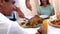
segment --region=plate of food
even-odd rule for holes
[[[50,21],[49,24],[55,27],[59,27],[60,29],[60,19],[55,19],[57,20]]]
[[[28,22],[29,23],[26,23],[21,27],[32,28],[40,27],[42,24],[43,19],[41,18],[37,15],[35,15],[35,16],[31,18]]]
[[[47,15],[40,15],[40,17],[44,19],[48,19],[50,17]]]

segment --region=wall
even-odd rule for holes
[[[28,8],[27,10],[25,3],[25,0],[18,0],[19,4],[19,7],[25,15],[26,16],[35,16],[33,15],[37,14],[37,12],[35,4],[35,0],[30,0],[30,3],[32,7],[32,11],[31,12]]]
[[[53,5],[57,15],[57,12],[58,14],[60,10],[59,6],[60,8],[59,4],[60,6],[59,2],[60,0],[50,0],[51,4]]]
[[[31,11],[28,9],[27,9],[25,4],[25,0],[18,0],[19,4],[19,7],[25,15],[26,16],[30,16],[28,15],[33,16],[36,14],[37,14],[37,8],[35,7],[38,7],[40,3],[39,2],[38,4],[39,0],[30,0],[30,2],[32,6],[32,11]],[[59,13],[60,11],[60,7],[59,9],[60,5],[60,3],[59,5],[60,1],[59,3],[60,0],[53,0],[49,0],[50,2],[53,6],[55,10],[55,13]]]

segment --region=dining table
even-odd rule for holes
[[[16,23],[12,25],[16,27],[19,27],[21,29],[22,27],[24,31],[22,31],[22,33],[27,32],[24,34],[36,34],[37,30],[41,27],[33,28],[26,28],[19,26],[19,25],[17,21],[9,21],[9,19],[8,18],[4,18],[1,14],[0,17],[1,18],[0,21],[2,18],[2,22],[4,19],[5,23],[6,21],[14,23]],[[48,24],[47,34],[60,34],[60,28],[57,28],[52,26]],[[0,28],[0,34],[2,30],[1,31],[1,26]],[[54,16],[51,18],[56,18]],[[2,33],[5,32],[4,29]],[[27,17],[30,18],[30,16]],[[0,24],[1,25],[1,22]],[[17,28],[16,29],[18,30]],[[13,31],[14,31],[14,30],[13,29]],[[20,32],[21,31],[19,31],[19,32]],[[15,33],[16,33],[16,32],[15,31]],[[17,25],[18,25],[18,26],[17,26]]]
[[[60,28],[54,27],[49,24],[49,21],[48,23],[47,21],[48,25],[47,34],[60,34]],[[37,30],[41,27],[33,28],[25,28],[23,27],[27,33],[28,34],[36,34]],[[45,19],[48,21],[51,19],[54,20],[56,19],[56,15],[52,16],[50,16],[50,19]],[[34,16],[25,16],[30,19],[30,18]]]
[[[54,27],[49,24],[49,21],[48,24],[47,34],[60,34],[60,28]],[[36,34],[37,30],[41,27],[36,27],[38,28],[24,28],[27,33],[30,34]],[[56,19],[56,15],[52,16],[50,16],[50,19],[54,19],[52,20]],[[26,17],[30,19],[30,16],[28,16]],[[47,22],[49,20],[48,18]],[[31,17],[32,17],[32,16],[31,15]]]

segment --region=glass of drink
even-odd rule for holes
[[[43,23],[44,28],[48,29],[48,24],[47,20],[44,20]]]
[[[59,13],[57,14],[56,15],[57,19],[60,19],[60,13]]]

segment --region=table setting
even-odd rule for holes
[[[28,20],[31,20],[32,21],[33,19],[32,17],[34,17],[34,20],[36,19],[37,20],[38,20],[37,17],[35,18],[34,16],[26,16],[26,18],[18,18],[17,21],[10,21],[9,19],[4,16],[4,20],[3,17],[1,17],[0,22],[3,21],[5,22],[8,21],[8,22],[11,22],[13,26],[15,26],[16,30],[20,32],[18,29],[21,29],[22,30],[21,33],[23,32],[24,34],[36,34],[37,33],[37,31],[41,26],[44,26],[47,29],[47,34],[60,34],[60,27],[57,27],[60,26],[59,23],[58,26],[56,25],[56,26],[54,26],[55,23],[53,24],[53,23],[50,23],[50,21],[55,21],[56,22],[58,21],[58,23],[60,22],[60,20],[59,19],[57,20],[56,15],[53,16],[50,16],[49,18],[46,18],[47,16],[45,15],[39,16],[38,18],[41,17],[41,18],[45,18],[45,19],[43,19],[42,23],[43,22],[42,25],[41,25],[41,23],[38,24],[38,26],[37,25],[34,25],[34,23],[33,23],[33,25],[31,26],[31,25],[28,25],[28,27],[25,27],[26,24],[25,23],[28,23]],[[7,30],[9,34],[10,27],[11,25],[8,27],[8,30]],[[22,25],[20,24],[23,23]],[[24,25],[23,27],[22,25]],[[44,16],[42,17],[42,16]],[[17,27],[19,27],[17,28]],[[1,16],[1,15],[0,15]],[[45,16],[45,17],[44,17]],[[31,18],[32,18],[32,19]],[[34,21],[33,21],[34,22]],[[32,23],[32,22],[31,22]],[[0,24],[1,24],[1,23]],[[40,24],[40,25],[39,24]],[[52,25],[51,25],[52,24]],[[14,29],[14,28],[13,28]],[[16,32],[15,32],[16,33]],[[25,33],[24,33],[25,32]]]
[[[59,34],[60,26],[59,27],[57,27],[56,26],[54,27],[53,25],[51,25],[51,23],[48,22],[58,19],[56,18],[56,15],[53,16],[48,16],[48,15],[41,15],[39,17],[43,18],[44,20],[43,20],[43,23],[44,21],[47,21],[47,23],[45,23],[44,24],[42,23],[42,25],[41,24],[39,26],[36,26],[36,27],[23,27],[28,34],[36,34],[37,31],[43,25],[43,26],[45,26],[46,29],[47,29],[47,32],[48,34],[53,34],[54,32],[57,32],[55,34],[58,33]],[[35,16],[32,16],[30,17],[30,16],[26,16],[27,19],[30,19]],[[55,29],[57,29],[55,30]],[[53,32],[53,31],[55,31]],[[53,30],[54,29],[54,30]],[[52,32],[53,32],[53,33]]]

